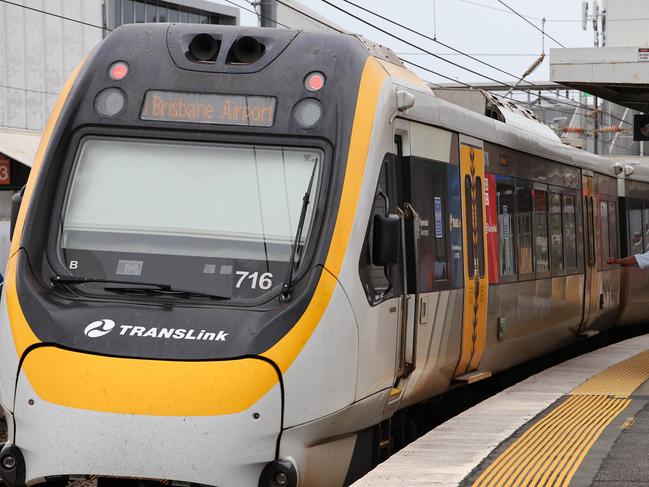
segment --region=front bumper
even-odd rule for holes
[[[85,475],[145,478],[197,483],[222,487],[231,486],[257,485],[264,466],[275,459],[278,436],[281,429],[282,396],[278,383],[246,410],[229,414],[205,416],[162,416],[86,410],[54,403],[39,397],[23,370],[19,375],[14,413],[15,427],[14,443],[23,454],[25,466],[25,482],[29,484],[51,476]],[[52,365],[52,373],[57,374],[56,365]],[[162,410],[169,409],[170,405],[161,405]],[[174,389],[174,383],[170,382],[169,387]]]

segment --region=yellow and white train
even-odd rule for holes
[[[607,265],[605,258],[649,247],[649,177],[553,141],[531,114],[488,97],[488,117],[442,100],[387,50],[353,36],[283,30],[197,25],[156,24],[119,27],[75,70],[62,93],[44,136],[27,187],[15,197],[15,227],[0,309],[0,401],[10,432],[0,454],[0,477],[11,487],[95,477],[100,485],[347,486],[384,457],[392,444],[390,423],[407,408],[458,385],[472,382],[611,326],[646,319],[648,278],[641,272]]]

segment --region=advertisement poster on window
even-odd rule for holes
[[[488,270],[490,283],[498,283],[499,279],[499,264],[498,245],[497,222],[496,182],[494,174],[485,174],[485,198],[487,233]]]
[[[443,237],[443,230],[442,207],[442,203],[440,197],[435,196],[434,199],[435,228],[435,237],[439,239]]]

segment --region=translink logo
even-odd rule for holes
[[[144,326],[124,325],[117,326],[113,320],[105,319],[101,319],[93,322],[86,326],[83,333],[90,338],[97,338],[102,337],[110,333],[115,329],[119,329],[119,335],[124,336],[142,338],[184,340],[207,341],[218,341],[225,342],[228,334],[221,330],[217,332],[209,332],[205,330],[198,331],[194,329],[145,327]]]

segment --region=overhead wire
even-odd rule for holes
[[[417,49],[428,52],[419,46],[406,41],[399,37],[387,31],[376,26],[368,21],[354,15],[326,0],[321,0],[324,2],[362,22],[384,33]],[[403,58],[398,58],[403,62],[410,65],[432,74],[459,84],[467,88],[474,89],[479,89],[466,82],[463,82],[416,63]],[[307,13],[281,0],[275,0],[279,3],[299,14],[303,15],[314,21],[341,33],[345,32],[319,19],[315,18]],[[564,97],[572,103],[561,102],[553,98],[544,97],[539,94],[538,97],[549,101],[561,103],[568,106],[583,108],[589,110],[593,110],[590,106],[574,101],[568,97]],[[519,103],[521,102],[513,97],[505,96],[496,93],[488,92],[494,95]],[[631,125],[630,123],[611,114],[609,114],[612,118],[624,123]],[[486,77],[510,89],[511,85]],[[425,81],[439,88],[439,84],[433,83]],[[452,63],[463,69],[469,70],[461,66],[456,63]],[[451,62],[442,58],[440,58],[446,62]]]
[[[432,56],[456,67],[506,87],[511,87],[508,84],[489,76],[444,58],[426,49],[396,35],[350,12],[335,4],[329,0],[320,0],[324,3],[367,25],[368,25],[382,33],[414,48],[418,49]]]
[[[524,16],[505,3],[503,0],[496,0],[501,4],[533,27],[547,37],[563,48],[567,47],[556,39],[543,31],[542,29],[537,26]]]
[[[334,26],[312,16],[298,8],[295,7],[281,0],[276,0],[276,2],[318,23],[343,34],[348,34],[348,33]],[[402,58],[398,58],[403,62],[410,64],[423,70],[447,80],[451,81],[455,83],[460,83],[471,88],[471,86],[456,79],[420,65]],[[440,85],[429,81],[425,81],[439,88],[442,86]]]
[[[60,94],[58,93],[40,90],[31,89],[12,86],[6,85],[0,85],[0,88],[4,88],[4,89],[20,91],[31,93],[44,94],[48,95],[57,96]]]
[[[538,57],[538,53],[507,53],[503,52],[501,53],[467,53],[471,56],[496,57]],[[467,54],[463,53],[447,52],[438,52],[435,54],[442,56],[466,56]],[[396,52],[397,55],[414,55],[412,56],[428,55],[428,54],[421,52]]]
[[[484,8],[509,14],[514,14],[509,10],[503,9],[471,0],[458,0],[464,3]],[[546,19],[547,22],[583,22],[579,19]],[[520,14],[525,18],[540,21],[542,20],[542,18],[524,14]]]
[[[475,57],[427,35],[363,7],[350,0],[341,0],[346,3],[406,30],[419,36],[428,39],[486,66],[526,83],[533,89],[539,89],[539,87],[534,83]],[[425,54],[430,54],[443,61],[459,68],[495,82],[507,88],[512,88],[512,85],[495,79],[471,69],[448,60],[427,50],[383,29],[368,21],[359,17],[328,0],[320,0],[355,19],[389,36],[420,50]],[[576,101],[569,97],[552,91],[547,89],[541,89],[555,96],[569,100],[571,103],[564,103],[569,106],[580,106],[591,110],[589,106]],[[611,114],[611,117],[619,121],[630,125],[631,124]],[[544,97],[540,97],[550,101],[555,101],[555,98]],[[401,58],[405,62],[420,67],[420,66]],[[476,87],[463,83],[465,86],[477,89]]]
[[[274,0],[278,3],[306,17],[335,31],[344,34],[348,33],[338,28],[308,14],[308,13],[301,10],[287,3],[282,0]]]
[[[394,38],[424,52],[428,51],[397,36],[351,13],[327,0],[320,0],[325,3],[350,16],[353,18],[382,32],[389,36]],[[566,99],[572,103],[561,102],[555,98],[550,98],[542,96],[538,93],[537,98],[559,103],[576,108],[583,108],[592,111],[594,108],[571,99],[569,97],[558,94],[557,95]],[[449,77],[406,59],[399,58],[404,62],[423,70],[444,78],[449,80]],[[512,97],[500,95],[489,91],[487,91],[493,95],[520,103],[520,101]],[[606,113],[612,118],[624,123],[631,125],[631,123],[610,113]],[[462,85],[467,88],[478,89],[470,84],[456,80],[453,81]],[[509,87],[512,86],[495,80],[499,84]],[[442,58],[443,61],[456,65],[456,64]],[[533,86],[529,87],[534,89],[536,85],[528,81]],[[557,111],[568,113],[573,113],[557,109]],[[470,69],[459,66],[463,69],[470,71]],[[348,3],[353,4],[348,0],[342,0]],[[605,144],[610,142],[602,140]],[[482,76],[495,81],[487,76]],[[425,35],[418,33],[419,34],[425,37]],[[544,90],[553,93],[549,90]],[[554,107],[552,110],[556,110]]]

